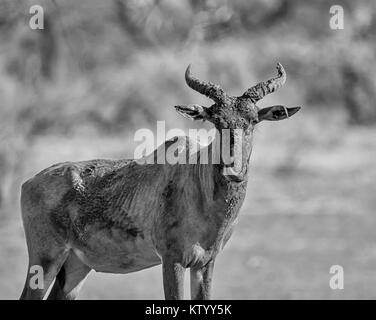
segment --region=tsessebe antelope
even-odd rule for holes
[[[92,268],[98,272],[116,273],[129,273],[162,264],[165,299],[183,299],[184,270],[190,267],[192,299],[209,299],[213,268],[216,256],[230,237],[246,192],[249,159],[252,149],[252,136],[255,125],[263,120],[280,120],[289,117],[298,111],[300,107],[287,108],[279,105],[261,109],[256,106],[256,102],[281,87],[287,78],[282,65],[277,64],[277,77],[251,87],[242,96],[236,97],[226,94],[218,85],[198,80],[192,76],[188,66],[185,77],[188,86],[216,102],[208,108],[195,104],[174,107],[179,113],[193,120],[206,120],[212,122],[217,130],[229,129],[231,138],[228,143],[235,158],[239,152],[241,164],[236,170],[226,165],[222,159],[217,163],[201,163],[199,154],[197,164],[142,164],[135,160],[96,160],[81,162],[67,162],[54,165],[42,171],[22,185],[21,208],[29,255],[29,266],[40,265],[44,272],[44,289],[33,289],[28,285],[33,274],[28,273],[21,299],[43,299],[52,282],[56,278],[48,299],[72,299],[77,296],[80,286]],[[164,142],[164,148],[155,150],[151,157],[156,157],[159,150],[167,150],[178,138]],[[213,142],[207,147],[210,155],[217,151]],[[194,142],[187,140],[183,147],[189,149]],[[237,140],[241,141],[240,149],[234,147]],[[235,134],[236,129],[240,129],[241,137]],[[222,139],[220,134],[216,139]]]

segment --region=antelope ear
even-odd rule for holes
[[[282,120],[290,117],[302,108],[300,107],[296,107],[288,108],[284,106],[280,105],[277,105],[265,108],[258,111],[258,116],[259,122],[266,120],[273,121]]]
[[[205,119],[207,114],[206,112],[206,108],[200,105],[194,104],[190,104],[188,105],[181,105],[175,106],[176,111],[181,115],[191,120],[203,120]]]

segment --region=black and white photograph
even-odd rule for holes
[[[132,300],[153,301],[143,307],[140,314],[149,318],[170,319],[185,315],[231,315],[235,312],[232,300],[376,300],[376,2],[372,0],[305,1],[289,0],[0,0],[0,300]],[[183,305],[159,301],[165,300],[212,300],[212,303]]]

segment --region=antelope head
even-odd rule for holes
[[[239,181],[242,181],[246,175],[250,156],[252,151],[252,139],[254,126],[264,120],[268,120],[273,121],[285,119],[296,113],[301,107],[296,107],[288,108],[282,105],[276,105],[261,109],[255,104],[266,95],[272,93],[281,87],[286,82],[286,73],[281,64],[277,63],[278,76],[265,82],[261,82],[245,91],[241,96],[230,96],[219,86],[210,82],[201,81],[191,75],[190,66],[186,69],[185,79],[188,86],[202,94],[212,99],[215,103],[209,107],[205,107],[197,104],[183,105],[174,106],[178,113],[192,120],[206,120],[212,122],[220,134],[219,138],[222,147],[214,149],[221,154],[221,162],[225,165],[226,175],[234,177]],[[230,161],[223,157],[223,146],[229,150]],[[223,139],[223,132],[230,131],[228,140]]]

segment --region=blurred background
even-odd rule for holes
[[[275,75],[275,62],[280,61],[287,71],[288,80],[282,89],[259,102],[260,107],[276,104],[300,105],[304,108],[290,120],[260,124],[256,130],[247,198],[240,214],[240,222],[232,238],[217,260],[213,285],[213,298],[220,299],[327,299],[376,298],[376,80],[376,1],[220,0],[136,0],[47,0],[29,1],[0,0],[0,299],[14,299],[20,296],[27,269],[27,254],[19,207],[20,184],[40,171],[57,162],[86,160],[96,158],[133,158],[135,130],[148,127],[156,133],[156,120],[165,120],[167,128],[210,127],[202,123],[194,124],[176,114],[173,105],[196,102],[208,106],[212,102],[188,88],[184,80],[185,67],[190,63],[196,77],[218,83],[230,94],[239,95],[252,85]],[[128,275],[111,275],[92,272],[79,297],[86,299],[163,299],[161,267],[151,269]],[[329,8],[336,3],[344,7],[344,30],[331,30]],[[29,9],[34,3],[44,7],[44,30],[31,30]],[[337,264],[344,268],[345,290],[331,290],[329,268]]]

